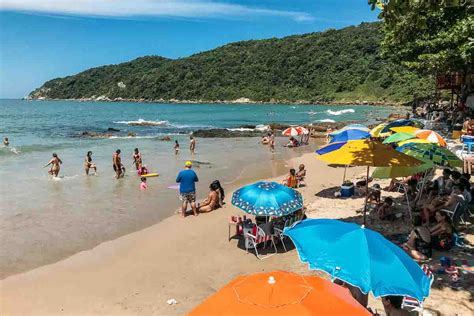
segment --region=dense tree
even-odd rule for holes
[[[61,99],[99,97],[154,100],[165,99],[213,101],[218,100],[232,100],[243,97],[253,100],[266,102],[275,101],[287,102],[306,101],[310,102],[327,101],[407,101],[416,96],[423,96],[431,92],[431,82],[407,70],[398,63],[380,57],[381,23],[364,23],[359,26],[317,33],[292,36],[281,39],[274,39],[238,42],[184,58],[173,60],[153,56],[143,57],[126,63],[90,69],[76,75],[52,80],[47,82],[40,88],[31,93],[31,97],[36,98],[41,97]]]
[[[474,6],[471,1],[460,0],[368,0],[374,10],[376,6],[381,9],[380,17],[384,22],[382,27],[384,36],[381,44],[383,56],[391,58],[417,70],[422,73],[430,73],[454,71],[467,71],[471,69],[474,59]]]

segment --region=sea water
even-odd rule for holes
[[[189,154],[189,133],[198,129],[223,128],[236,129],[242,126],[274,123],[297,124],[321,121],[374,120],[378,117],[385,117],[395,109],[386,107],[356,106],[268,105],[113,103],[60,101],[38,101],[0,100],[0,137],[9,137],[11,146],[0,148],[0,278],[59,260],[80,251],[91,248],[102,242],[151,225],[174,213],[179,206],[177,191],[168,187],[174,184],[176,175],[188,158],[197,162],[193,166],[199,177],[198,198],[207,196],[209,183],[218,178],[226,188],[237,182],[280,175],[284,170],[284,160],[314,149],[315,145],[295,150],[283,148],[284,138],[278,140],[276,154],[270,153],[267,147],[259,145],[257,138],[217,138],[197,139],[196,156]],[[140,181],[132,165],[133,148],[139,148],[150,172],[157,172],[161,176],[148,179],[148,191],[139,190]],[[127,170],[125,178],[116,181],[112,167],[112,153],[121,148],[123,163]],[[49,160],[55,151],[63,161],[59,179],[53,179],[43,167]],[[88,150],[93,151],[93,160],[98,166],[98,175],[85,176],[83,165],[85,155]],[[106,133],[108,128],[118,129],[111,138],[89,138],[80,136],[83,132]],[[179,140],[181,147],[180,155],[174,155],[174,140]],[[168,135],[173,141],[160,140]]]

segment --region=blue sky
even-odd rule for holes
[[[339,28],[377,19],[377,12],[372,12],[365,0],[167,0],[0,0],[0,98],[16,98],[24,96],[47,80],[76,73],[94,66],[124,62],[145,55],[159,55],[171,58],[177,58],[213,48],[233,41],[277,37],[325,30],[331,28]]]

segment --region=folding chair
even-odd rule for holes
[[[290,227],[292,225],[292,221],[291,218],[285,220],[284,224],[282,229],[278,228],[279,227],[274,227],[274,236],[280,239],[281,242],[285,251],[286,253],[287,251],[287,249],[284,241],[287,237],[284,234],[283,236],[283,231],[286,227]]]
[[[414,312],[421,313],[423,310],[423,302],[418,301],[418,300],[411,297],[405,296],[403,299],[401,308],[407,310],[411,313]],[[430,281],[430,286],[434,279],[434,276],[431,270],[427,264],[423,264],[421,267],[424,273],[426,274]]]
[[[262,228],[255,226],[254,231],[253,229],[253,234],[247,232],[245,235],[248,239],[251,245],[254,249],[257,257],[260,260],[267,258],[277,253],[277,249],[272,235],[268,235],[264,232]],[[260,256],[258,252],[258,245],[262,244],[263,242],[263,249],[265,248],[268,241],[270,241],[275,251],[275,252],[270,254],[263,257]],[[247,253],[249,252],[248,245],[249,244],[245,243]]]
[[[442,209],[443,212],[447,213],[451,220],[454,227],[457,228],[458,224],[461,223],[465,225],[466,225],[466,223],[464,219],[465,214],[469,211],[467,211],[467,206],[466,204],[462,202],[458,202],[455,207],[453,211]]]

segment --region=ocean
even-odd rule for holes
[[[207,195],[209,182],[218,178],[226,187],[243,182],[280,175],[288,169],[284,161],[316,148],[316,144],[297,149],[283,148],[286,138],[279,138],[276,153],[272,154],[254,138],[215,138],[197,139],[196,155],[192,157],[189,152],[189,133],[198,129],[222,128],[237,129],[245,125],[256,125],[274,123],[294,124],[356,120],[374,121],[379,117],[385,118],[390,113],[404,110],[389,107],[354,106],[225,104],[175,104],[0,100],[0,137],[9,137],[10,147],[0,147],[0,278],[53,262],[106,241],[151,225],[173,214],[179,205],[177,190],[168,188],[175,183],[175,176],[188,158],[196,161],[195,169],[199,176],[198,197],[203,198]],[[160,177],[148,179],[149,190],[139,191],[139,177],[133,172],[132,153],[134,148],[139,148],[149,171],[159,173]],[[126,177],[117,181],[114,177],[111,160],[116,149],[121,149],[123,163],[127,169]],[[52,179],[44,167],[55,151],[63,161],[59,179]],[[85,176],[83,166],[85,154],[90,149],[93,153],[93,160],[98,166],[98,175]],[[110,138],[81,138],[82,132],[106,133],[109,128],[117,130]],[[173,149],[174,139],[181,143],[181,154],[175,155]],[[167,135],[172,141],[160,140]]]

